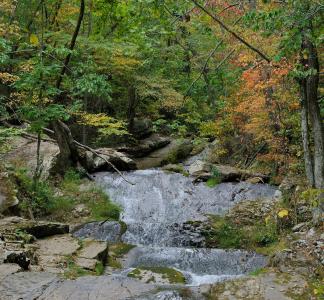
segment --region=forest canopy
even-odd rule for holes
[[[220,161],[246,168],[251,167],[270,174],[275,180],[290,172],[306,176],[311,187],[324,188],[324,139],[323,118],[324,114],[322,57],[323,39],[323,3],[311,0],[262,1],[254,0],[227,1],[209,0],[109,0],[1,0],[0,8],[0,151],[6,151],[8,138],[28,131],[40,139],[47,133],[58,142],[62,162],[60,172],[79,163],[77,148],[81,143],[90,146],[104,146],[133,141],[139,120],[151,120],[155,132],[178,137],[190,137],[196,145],[217,139],[222,147],[217,154]]]

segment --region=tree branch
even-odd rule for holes
[[[202,68],[201,72],[197,78],[193,81],[191,85],[187,91],[184,96],[184,101],[185,101],[188,95],[188,94],[197,81],[201,78],[202,75],[205,70],[208,63],[208,60],[207,62],[203,68]],[[234,49],[229,53],[228,54],[224,59],[216,66],[215,71],[219,69],[223,64],[235,51],[235,49]],[[211,53],[210,57],[207,59],[209,60],[213,53]],[[221,44],[220,42],[219,44]],[[216,49],[215,50],[216,52]]]
[[[197,7],[203,11],[208,15],[221,26],[221,27],[232,35],[238,40],[260,56],[269,63],[272,61],[262,52],[258,49],[253,46],[240,36],[231,29],[220,20],[217,16],[210,12],[204,7],[195,0],[191,0]]]

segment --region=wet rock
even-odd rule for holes
[[[180,224],[176,223],[170,226],[171,230],[173,231],[173,235],[169,238],[172,245],[176,246],[185,247],[194,247],[201,248],[206,246],[205,234],[206,232],[206,224],[202,222],[198,221],[194,222],[195,221],[190,221]]]
[[[83,238],[90,238],[95,240],[113,242],[113,243],[119,241],[121,236],[123,233],[123,229],[120,223],[115,221],[109,221],[105,222],[93,222],[84,224],[77,227],[73,230],[73,235],[74,237]]]
[[[185,171],[182,165],[178,164],[169,164],[164,166],[161,168],[165,171],[172,172],[180,173],[184,173]]]
[[[226,300],[230,299],[241,300],[249,299],[250,300],[258,300],[262,299],[271,300],[286,300],[298,298],[301,299],[307,299],[303,297],[307,294],[307,283],[304,278],[298,275],[291,276],[287,273],[283,274],[278,274],[270,272],[257,277],[248,277],[216,284],[212,286],[208,294],[208,299]],[[286,295],[292,295],[292,297]]]
[[[94,154],[93,152],[80,150],[80,154],[81,158],[83,164],[89,172],[101,171],[103,170],[110,171],[114,171],[112,166],[106,162],[106,160],[112,164],[117,168],[122,171],[129,170],[136,170],[136,163],[130,158],[126,156],[126,155],[111,148],[99,148],[101,149],[96,149],[104,159]]]

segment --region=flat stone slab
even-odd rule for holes
[[[60,281],[56,276],[56,275],[44,272],[22,272],[6,276],[3,280],[0,281],[0,296],[1,300],[27,300],[38,299],[47,288],[52,284]],[[57,299],[67,299],[67,296],[63,298],[54,298]]]
[[[16,264],[7,263],[5,264],[0,264],[0,281],[1,281],[7,276],[18,272],[22,269]]]
[[[58,236],[54,236],[49,238],[36,241],[36,243],[39,247],[38,253],[39,252],[41,256],[42,255],[51,256],[56,255],[65,256],[74,254],[80,247],[78,240],[69,235],[62,235]]]
[[[85,241],[84,247],[82,248],[78,254],[78,258],[79,257],[90,259],[97,259],[101,261],[103,261],[106,259],[108,251],[108,245],[106,242],[94,241]]]
[[[45,291],[37,300],[90,300],[120,300],[131,299],[140,295],[139,299],[143,299],[141,295],[153,290],[157,287],[155,285],[142,283],[135,279],[110,276],[86,276],[75,279],[77,280],[68,280],[57,286],[52,286]]]
[[[98,262],[96,259],[92,259],[79,257],[75,259],[75,264],[80,267],[89,270],[94,271]]]

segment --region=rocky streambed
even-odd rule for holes
[[[2,278],[0,285],[1,299],[168,299],[183,299],[182,294],[189,289],[191,299],[203,299],[202,293],[208,289],[208,284],[241,277],[266,265],[267,260],[264,256],[241,250],[206,249],[204,234],[197,225],[207,220],[209,214],[221,215],[241,201],[261,199],[274,202],[279,195],[276,188],[266,184],[254,184],[246,182],[234,183],[222,183],[211,188],[202,183],[194,183],[193,178],[170,172],[165,172],[159,169],[150,169],[122,173],[133,184],[129,184],[117,174],[108,172],[95,174],[96,181],[122,209],[121,222],[93,222],[73,228],[73,233],[58,232],[50,231],[48,235],[54,235],[44,239],[45,233],[33,244],[35,261],[31,261],[30,271],[26,272],[8,271]],[[89,270],[88,275],[70,280],[64,279],[61,274],[85,275],[82,270]],[[108,265],[101,276],[95,276],[98,264],[105,265],[108,257]],[[23,232],[32,234],[40,225]],[[73,257],[73,266],[69,261]]]

